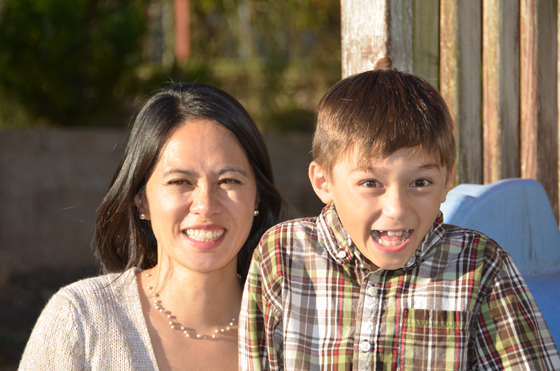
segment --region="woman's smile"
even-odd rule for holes
[[[226,229],[217,230],[211,231],[213,230],[197,229],[187,229],[183,232],[191,239],[202,242],[212,242],[218,240],[224,233]]]

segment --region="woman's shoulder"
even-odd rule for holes
[[[62,288],[55,294],[51,300],[55,300],[60,299],[83,304],[90,302],[104,301],[109,299],[116,298],[137,297],[138,291],[135,276],[138,271],[136,268],[132,268],[122,273],[112,273],[84,279],[77,281]]]

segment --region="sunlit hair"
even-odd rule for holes
[[[345,78],[333,86],[319,102],[317,127],[313,139],[312,154],[314,159],[329,176],[337,161],[352,151],[357,151],[360,166],[368,161],[385,159],[400,149],[420,146],[423,152],[435,155],[440,162],[450,173],[455,160],[456,152],[453,121],[446,104],[437,90],[421,77],[392,69],[381,69],[365,72]]]
[[[275,187],[268,153],[262,137],[250,116],[239,102],[225,92],[208,85],[197,83],[181,83],[159,91],[147,101],[138,114],[132,128],[125,152],[117,169],[109,189],[98,210],[95,235],[97,255],[101,262],[104,272],[121,272],[132,267],[147,269],[157,265],[157,244],[149,221],[140,219],[138,210],[135,204],[135,198],[143,195],[147,181],[157,163],[161,151],[174,131],[192,119],[204,119],[217,123],[231,132],[244,151],[252,167],[256,178],[259,216],[255,217],[249,236],[238,255],[238,273],[246,277],[253,251],[264,232],[278,222],[283,203],[279,193]],[[193,138],[195,142],[204,138]]]

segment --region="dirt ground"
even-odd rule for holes
[[[39,315],[50,297],[62,287],[80,279],[97,275],[100,268],[93,266],[86,266],[78,269],[62,270],[45,269],[36,271],[32,274],[15,275],[10,278],[7,285],[0,289],[0,371],[9,371],[16,370],[28,338]]]

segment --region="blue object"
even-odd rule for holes
[[[538,181],[527,179],[506,179],[487,185],[462,184],[449,191],[446,202],[441,205],[445,223],[456,225],[481,231],[493,239],[511,254],[513,260],[523,276],[545,319],[553,338],[560,345],[560,271],[560,232],[545,190]]]
[[[544,317],[551,334],[556,344],[560,349],[560,315],[559,311],[560,305],[560,274],[557,273],[524,278],[540,310]]]

